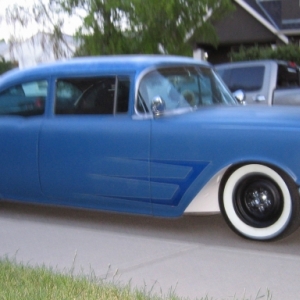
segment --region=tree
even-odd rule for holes
[[[300,49],[298,45],[293,44],[284,45],[278,46],[274,48],[270,47],[263,47],[255,46],[247,48],[242,46],[236,52],[232,51],[229,55],[230,55],[230,60],[233,61],[257,60],[260,59],[274,59],[294,62],[300,65]]]
[[[56,2],[51,0],[43,1],[45,0],[35,0],[32,6],[19,6],[15,5],[6,9],[5,18],[6,23],[10,24],[14,31],[14,35],[9,39],[10,49],[12,50],[20,45],[24,38],[20,33],[20,28],[26,28],[33,27],[37,28],[43,35],[41,40],[39,40],[39,44],[45,52],[51,51],[56,59],[67,57],[72,50],[69,48],[68,41],[66,41],[62,30],[64,23],[64,17],[67,15],[61,11],[61,6],[56,4]],[[32,43],[34,43],[35,39],[31,39]],[[3,22],[0,18],[0,23]]]
[[[198,39],[217,45],[217,37],[212,22],[222,17],[233,8],[231,0],[151,0],[146,3],[140,0],[38,0],[32,8],[15,7],[7,12],[7,19],[15,25],[26,27],[32,20],[42,28],[48,28],[47,32],[51,34],[56,46],[55,50],[58,57],[63,55],[58,47],[59,41],[64,43],[62,31],[64,20],[64,14],[71,16],[77,15],[81,17],[82,23],[76,33],[80,46],[74,55],[124,54],[135,53],[158,53],[192,55],[192,49]]]
[[[145,46],[145,52],[153,53],[158,52],[157,45],[166,53],[171,54],[176,54],[191,55],[193,46],[200,37],[202,41],[210,42],[215,45],[217,44],[217,37],[212,22],[221,17],[227,12],[233,9],[231,1],[200,0],[154,0],[145,5],[141,0],[133,0],[135,8],[134,14],[132,30],[137,28],[136,32],[137,36],[141,36],[141,45]]]
[[[131,36],[127,26],[129,14],[131,7],[129,1],[115,0],[56,0],[69,15],[77,14],[76,12],[84,12],[84,16],[82,18],[82,24],[76,34],[81,46],[79,48],[76,53],[77,56],[82,55],[117,54],[118,53],[131,53],[135,51],[135,45],[130,37]]]
[[[76,35],[83,42],[79,52],[76,54],[83,55],[129,53],[159,53],[191,55],[193,46],[197,38],[201,36],[202,40],[217,44],[217,37],[214,28],[211,23],[222,16],[233,8],[230,0],[201,0],[153,0],[146,2],[138,0],[56,0],[63,8],[66,11],[71,15],[79,11],[84,11],[86,14],[83,19],[83,23]]]

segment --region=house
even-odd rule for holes
[[[12,43],[0,42],[0,55],[7,61],[12,61],[17,62],[20,68],[23,68],[39,64],[39,63],[50,62],[60,59],[68,58],[72,57],[77,47],[77,43],[73,37],[68,35],[63,35],[63,39],[58,42],[50,35],[45,33],[40,32],[25,41]]]
[[[237,51],[241,45],[247,47],[256,45],[261,46],[267,46],[282,45],[292,43],[299,44],[300,40],[300,4],[299,0],[232,0],[236,10],[214,24],[219,40],[217,48],[207,43],[199,41],[196,46],[195,56],[201,56],[205,52],[210,62],[215,63],[227,62],[229,59],[228,55],[232,50]]]

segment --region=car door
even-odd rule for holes
[[[66,78],[57,80],[55,116],[44,122],[40,137],[39,160],[42,191],[55,203],[90,208],[151,214],[151,209],[149,176],[150,120],[133,120],[129,113],[129,100],[133,93],[129,77],[111,77],[83,78]]]
[[[150,153],[151,167],[151,192],[153,215],[176,216],[181,215],[186,206],[198,194],[202,179],[200,175],[211,162],[208,155],[204,155],[206,130],[201,127],[196,111],[201,108],[223,105],[236,105],[236,102],[226,88],[219,84],[219,80],[209,67],[187,66],[177,66],[162,67],[150,70],[139,82],[137,110],[146,116],[152,116],[151,129],[151,149]]]
[[[38,156],[37,156],[39,132],[44,115],[45,100],[47,96],[47,88],[48,84],[46,80],[34,80],[27,82],[23,82],[11,85],[0,92],[0,139],[1,143],[0,152],[0,163],[1,167],[0,178],[0,193],[2,198],[33,201],[41,198],[41,193],[38,172]]]
[[[289,89],[278,89],[274,91],[273,104],[274,105],[300,105],[300,89],[298,88],[293,88]]]

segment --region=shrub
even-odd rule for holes
[[[257,46],[249,47],[241,46],[238,51],[234,51],[230,52],[229,56],[231,61],[243,61],[247,60],[268,59],[274,59],[278,60],[291,61],[296,63],[300,65],[300,49],[298,45],[292,44],[286,45],[278,46],[274,48],[265,46],[264,47],[256,45]]]
[[[0,75],[16,67],[17,65],[16,63],[9,61],[5,61],[5,59],[4,58],[0,56]]]

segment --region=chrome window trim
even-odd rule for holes
[[[149,113],[145,113],[139,112],[137,108],[138,102],[138,92],[140,84],[145,75],[157,69],[157,67],[152,67],[154,66],[147,68],[141,72],[138,76],[135,81],[135,87],[134,98],[135,96],[134,103],[134,111],[136,116],[146,116],[146,120],[150,118],[150,115],[152,119],[153,117],[153,113],[152,115],[151,110]],[[140,119],[145,119],[144,117]]]

